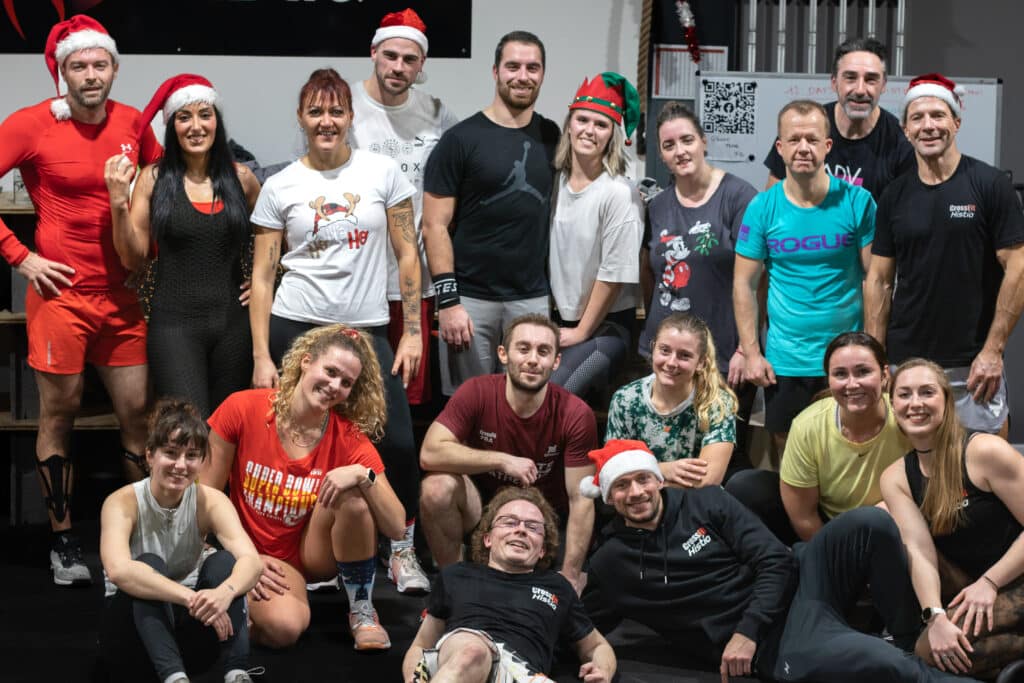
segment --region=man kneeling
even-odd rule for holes
[[[569,581],[550,569],[558,543],[557,521],[552,507],[536,489],[507,487],[499,491],[485,508],[472,538],[472,563],[463,562],[445,567],[436,578],[423,622],[403,662],[403,679],[408,683],[457,681],[461,683],[509,683],[550,681],[540,673],[551,669],[554,644],[560,636],[572,643],[582,663],[578,676],[588,683],[610,682],[617,668],[612,648],[591,622]]]

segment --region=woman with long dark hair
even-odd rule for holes
[[[241,291],[251,232],[248,216],[259,192],[259,183],[249,169],[233,162],[222,115],[216,105],[217,95],[211,84],[201,76],[182,74],[166,80],[157,91],[140,120],[146,126],[162,110],[166,127],[163,158],[142,170],[128,204],[129,186],[135,169],[123,159],[112,158],[105,167],[114,224],[114,245],[126,269],[139,271],[153,252],[157,255],[147,341],[149,369],[156,395],[188,398],[207,416],[228,394],[248,386],[252,367],[249,321]]]
[[[916,357],[900,363],[893,375],[892,404],[899,427],[906,435],[912,450],[885,470],[880,483],[883,497],[899,528],[907,550],[913,587],[923,609],[926,628],[916,653],[938,669],[985,678],[993,677],[1024,651],[1024,458],[1000,436],[966,431],[958,420],[952,388],[941,366]],[[1017,676],[1024,665],[1016,663]]]
[[[694,112],[680,102],[671,101],[664,104],[657,118],[657,140],[662,161],[672,175],[672,183],[648,203],[645,230],[640,258],[640,281],[643,289],[646,316],[638,351],[648,358],[661,320],[674,313],[687,311],[706,321],[717,346],[716,366],[737,394],[737,448],[732,463],[748,467],[749,419],[757,387],[742,381],[743,362],[732,304],[734,250],[746,206],[758,192],[746,181],[707,162],[707,141],[701,122]]]

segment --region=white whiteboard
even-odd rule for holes
[[[697,111],[706,129],[708,141],[708,157],[712,164],[745,179],[757,188],[764,187],[769,172],[762,162],[776,138],[778,113],[785,104],[796,99],[808,99],[824,103],[836,100],[828,74],[749,73],[745,72],[708,72],[701,74],[701,86],[698,90]],[[1002,80],[991,78],[951,78],[966,90],[963,100],[962,125],[957,136],[958,149],[962,152],[998,167],[1000,154]],[[890,77],[880,102],[881,106],[898,117],[911,77]]]

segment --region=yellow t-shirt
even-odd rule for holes
[[[827,397],[814,403],[802,411],[793,421],[780,470],[780,479],[793,487],[804,488],[817,487],[819,491],[819,505],[829,518],[856,507],[874,505],[882,500],[878,481],[884,469],[907,453],[911,447],[897,425],[888,397],[884,396],[887,408],[886,423],[881,432],[867,442],[855,443],[843,437],[836,423],[837,404],[834,398]]]

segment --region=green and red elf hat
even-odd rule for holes
[[[623,75],[613,72],[603,72],[590,80],[584,79],[568,109],[586,109],[603,114],[624,127],[627,145],[630,144],[630,138],[639,123],[640,115],[640,99],[637,90]]]

